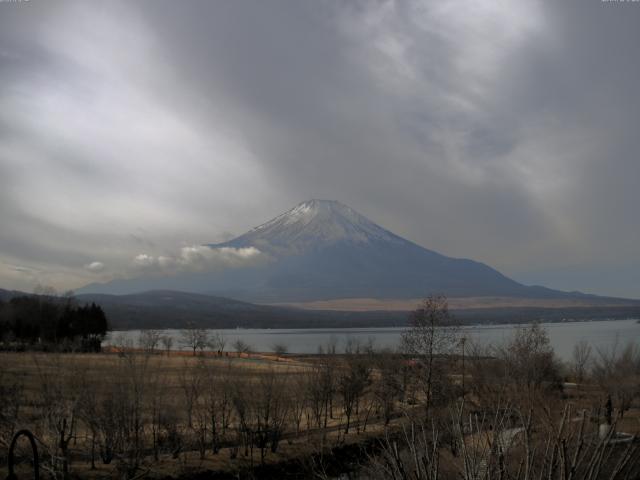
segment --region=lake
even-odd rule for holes
[[[285,345],[290,353],[317,353],[319,346],[326,346],[333,342],[337,343],[337,351],[343,351],[347,342],[351,339],[364,343],[372,342],[376,348],[398,348],[403,327],[387,328],[304,329],[230,329],[210,330],[211,333],[220,333],[226,340],[226,350],[232,350],[232,344],[239,339],[251,346],[252,350],[260,352],[272,351],[275,344]],[[583,340],[588,342],[594,349],[611,349],[617,344],[620,348],[630,342],[640,342],[640,322],[631,320],[622,320],[550,323],[541,324],[547,330],[551,343],[560,359],[569,360],[575,344]],[[481,344],[500,344],[510,339],[517,328],[524,325],[479,325],[477,326],[466,326],[461,329],[467,337]],[[105,340],[104,345],[126,342],[136,345],[140,330],[135,330],[111,332]],[[181,330],[163,330],[161,334],[173,337],[173,349],[180,349]]]

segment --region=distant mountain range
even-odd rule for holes
[[[258,305],[222,297],[173,291],[151,291],[127,295],[83,294],[76,296],[79,303],[94,302],[102,306],[113,329],[180,328],[190,325],[212,328],[327,328],[405,326],[408,318],[408,312],[417,305],[409,301],[392,304],[382,302],[363,306],[358,304],[356,309],[348,302],[338,303],[330,309],[312,310],[280,306]],[[477,300],[461,299],[451,301],[451,311],[461,323],[515,323],[537,321],[550,321],[598,319],[640,318],[640,302],[611,299],[598,303],[562,302],[549,307],[540,301],[529,302],[525,301],[507,302],[493,299],[484,303]],[[0,290],[0,300],[6,302],[15,296],[30,295],[26,292]],[[317,308],[328,308],[325,304]]]
[[[356,312],[317,311],[274,306],[252,304],[227,298],[175,291],[149,291],[129,295],[83,294],[75,296],[80,305],[93,302],[103,307],[112,329],[150,329],[183,328],[189,325],[211,328],[315,328],[363,327],[386,326],[401,326],[406,323],[407,313],[403,311],[392,312],[378,311]],[[0,301],[7,302],[13,297],[35,295],[25,292],[0,289]]]
[[[79,302],[96,302],[103,307],[114,328],[181,328],[188,324],[217,328],[278,328],[399,326],[406,324],[407,313],[415,307],[419,299],[431,294],[443,294],[449,297],[451,311],[461,321],[467,323],[492,323],[640,317],[640,301],[602,297],[574,292],[563,292],[537,286],[524,286],[482,263],[467,259],[450,258],[406,240],[381,227],[347,206],[335,201],[310,200],[228,242],[199,246],[207,252],[259,251],[263,261],[247,266],[207,272],[206,266],[170,275],[164,272],[88,286],[76,291]],[[25,293],[0,290],[0,301]]]
[[[505,297],[551,299],[574,298],[596,298],[576,292],[568,293],[537,286],[524,286],[485,264],[468,259],[451,258],[425,248],[398,236],[376,224],[347,206],[336,201],[310,200],[228,242],[206,245],[212,249],[240,249],[250,247],[257,249],[269,260],[259,265],[242,268],[231,268],[223,271],[195,272],[114,280],[104,284],[93,284],[81,289],[77,293],[129,294],[152,290],[169,290],[231,297],[251,302],[268,303],[308,302],[355,298],[392,299],[413,299],[436,293],[454,297]]]

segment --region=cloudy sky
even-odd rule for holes
[[[195,245],[226,240],[310,198],[338,199],[394,232],[440,253],[484,261],[519,281],[564,289],[640,298],[640,2],[471,0],[371,1],[167,1],[87,2],[4,0],[0,2],[0,288],[32,290],[37,283],[65,289],[136,273],[150,255],[180,263],[193,258]]]

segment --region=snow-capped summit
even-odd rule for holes
[[[419,298],[434,292],[454,296],[488,296],[555,297],[563,293],[535,287],[527,287],[508,278],[487,265],[472,260],[447,257],[404,239],[381,227],[342,203],[326,200],[309,200],[236,238],[225,243],[208,245],[211,249],[253,247],[266,257],[267,261],[254,266],[221,270],[201,270],[173,275],[111,281],[107,284],[88,287],[84,292],[128,293],[153,289],[176,290],[198,293],[209,293],[257,302],[289,302],[352,298]]]
[[[223,245],[233,247],[243,247],[252,246],[275,255],[297,254],[341,243],[362,244],[378,241],[400,243],[404,240],[379,226],[351,208],[339,202],[331,200],[314,200],[304,201],[288,211]]]

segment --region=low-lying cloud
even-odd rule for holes
[[[166,275],[189,272],[197,272],[236,268],[252,267],[267,262],[268,256],[255,247],[236,248],[230,247],[210,247],[202,245],[182,247],[177,255],[151,255],[144,253],[139,254],[132,260],[135,272],[156,273]]]
[[[93,272],[98,273],[104,271],[105,267],[105,264],[99,261],[94,261],[85,265],[85,269],[90,271]]]

